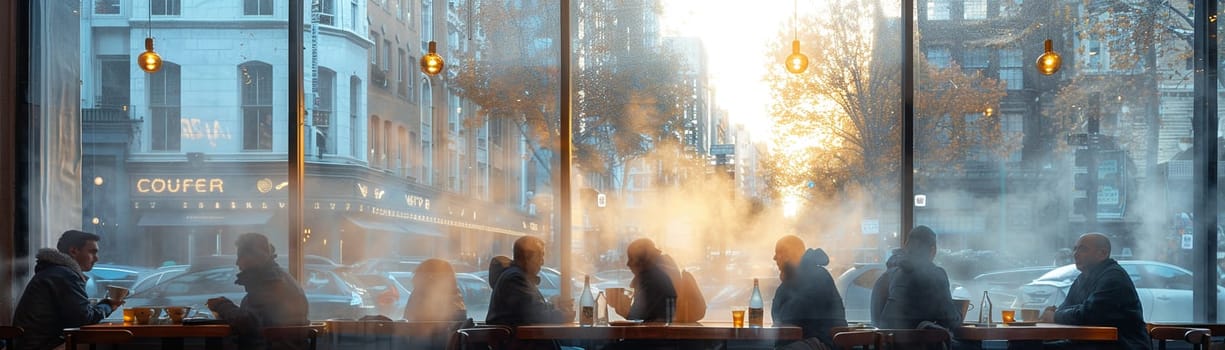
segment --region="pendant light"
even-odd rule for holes
[[[420,59],[420,68],[422,72],[430,76],[436,76],[444,69],[445,63],[442,57],[436,53],[436,42],[431,40],[428,44],[428,53]]]
[[[154,51],[154,41],[151,35],[151,21],[152,5],[150,5],[147,26],[147,36],[145,40],[145,51],[138,56],[137,60],[137,64],[139,68],[148,73],[154,73],[160,70],[162,64],[162,60],[159,54]]]
[[[806,69],[808,65],[808,57],[800,52],[800,43],[798,39],[798,20],[798,8],[797,1],[793,0],[793,30],[792,53],[786,58],[785,63],[786,68],[790,73],[797,74],[803,73]]]
[[[1040,56],[1038,58],[1035,63],[1037,70],[1044,75],[1051,75],[1057,72],[1061,66],[1061,56],[1053,50],[1052,39],[1046,39],[1044,43],[1044,53]]]

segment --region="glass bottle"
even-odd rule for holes
[[[989,298],[989,293],[986,291],[984,291],[979,307],[979,323],[991,325],[992,321],[993,304]]]
[[[749,302],[748,317],[748,323],[750,327],[762,327],[764,323],[764,312],[763,301],[759,286],[759,282],[756,278],[753,280],[754,284],[752,294]]]
[[[581,326],[590,326],[594,325],[595,319],[595,299],[592,295],[590,285],[590,277],[586,275],[585,279],[584,286],[580,299],[580,309],[579,322]]]
[[[608,305],[608,301],[606,296],[604,292],[600,291],[596,298],[596,325],[607,325],[609,320]]]

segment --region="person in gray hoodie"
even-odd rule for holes
[[[935,233],[928,227],[920,225],[914,228],[909,234],[905,243],[905,253],[889,282],[888,296],[880,315],[879,327],[898,329],[913,329],[926,322],[934,323],[946,329],[951,329],[960,326],[962,318],[958,309],[952,301],[947,273],[940,267],[932,263],[937,251]]]
[[[26,287],[15,310],[13,325],[24,329],[24,335],[17,345],[18,350],[36,350],[53,349],[63,343],[63,329],[99,323],[123,302],[104,299],[95,304],[91,304],[85,291],[86,276],[84,272],[90,271],[98,259],[98,235],[76,230],[67,230],[58,240],[56,249],[45,248],[38,251],[36,257],[35,274]]]
[[[268,327],[297,326],[308,325],[308,303],[300,284],[286,271],[275,262],[275,248],[264,235],[256,233],[247,233],[240,236],[236,242],[238,274],[235,284],[244,286],[247,293],[239,305],[224,297],[211,298],[206,303],[208,308],[229,324],[239,349],[301,349],[306,347],[303,341],[289,341],[266,343],[261,333],[262,329]]]
[[[772,318],[775,324],[790,324],[802,327],[804,338],[815,338],[828,347],[833,348],[833,344],[830,329],[834,327],[843,327],[847,325],[844,306],[831,274],[825,267],[830,261],[828,255],[821,249],[807,249],[802,239],[792,234],[777,240],[774,259],[779,268],[781,283],[774,295],[771,307]]]

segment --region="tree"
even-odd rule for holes
[[[654,2],[623,0],[582,1],[576,8],[577,35],[573,38],[574,57],[573,132],[572,140],[577,167],[589,172],[606,173],[621,168],[628,160],[640,157],[662,144],[678,138],[682,108],[692,100],[684,89],[684,80],[678,73],[684,71],[675,55],[660,48],[640,45],[652,41],[650,32],[627,30],[631,28],[644,28],[642,12],[659,13],[659,6],[643,6]],[[451,85],[464,97],[481,106],[473,123],[481,123],[486,118],[505,118],[518,122],[533,140],[543,145],[555,145],[559,129],[557,51],[557,3],[544,1],[482,2],[473,17],[481,34],[473,53],[456,67],[456,76]]]
[[[900,70],[897,20],[883,17],[880,6],[871,0],[855,0],[831,3],[820,11],[826,16],[807,16],[800,21],[801,42],[826,44],[808,46],[812,66],[803,74],[791,74],[775,64],[766,76],[775,97],[769,110],[775,122],[775,140],[766,167],[770,174],[769,183],[777,194],[807,186],[809,196],[833,196],[846,191],[867,191],[874,200],[895,194],[900,154]],[[997,105],[1005,93],[1003,84],[974,72],[967,74],[955,63],[940,67],[930,64],[922,57],[916,57],[917,76],[915,117],[916,150],[921,152],[922,167],[958,170],[968,161],[985,158],[989,154],[1002,155],[1015,149],[1018,140],[1007,140],[1000,130],[1000,120],[986,111]],[[777,63],[790,52],[780,39],[771,51]]]

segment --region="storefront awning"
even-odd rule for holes
[[[366,230],[370,230],[399,233],[435,237],[440,237],[443,235],[438,230],[425,223],[399,222],[394,222],[351,216],[346,216],[347,220],[354,225]]]
[[[137,226],[254,226],[268,224],[274,213],[269,211],[226,211],[222,212],[204,211],[196,212],[154,212],[141,214]]]

